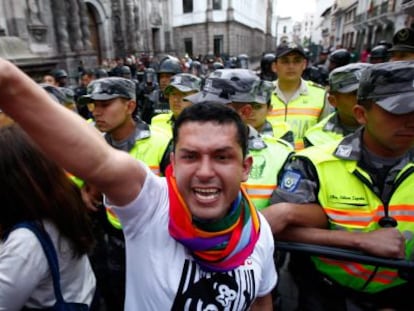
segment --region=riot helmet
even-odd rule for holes
[[[351,55],[350,52],[345,49],[340,49],[333,51],[329,56],[329,71],[331,71],[336,68],[339,67],[344,66],[350,63],[351,59]]]
[[[214,62],[213,65],[213,69],[215,70],[220,69],[224,69],[224,65],[220,62]]]
[[[237,68],[248,69],[249,65],[249,58],[247,54],[241,54],[237,56]]]
[[[168,73],[173,75],[179,73],[183,72],[182,71],[179,60],[176,58],[171,56],[167,56],[161,60],[158,71],[158,74],[164,73]]]
[[[152,68],[147,68],[144,70],[143,79],[144,83],[147,84],[155,84],[156,82],[156,73],[154,69]]]
[[[202,64],[200,63],[201,62],[196,60],[192,62],[190,66],[190,73],[194,75],[199,77],[203,75],[204,74],[203,71]]]
[[[369,62],[373,64],[376,63],[380,63],[387,62],[389,57],[389,54],[387,46],[381,44],[376,46],[371,50],[369,58]]]
[[[269,81],[273,81],[276,80],[277,76],[273,71],[272,69],[272,65],[273,63],[276,59],[276,57],[274,53],[265,53],[262,57],[260,64],[261,71],[260,76],[261,79]]]

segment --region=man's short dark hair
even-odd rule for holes
[[[191,122],[215,122],[221,125],[234,123],[237,129],[237,141],[242,149],[243,157],[247,156],[248,131],[246,126],[239,115],[236,111],[224,105],[210,103],[212,104],[195,104],[188,107],[183,110],[175,122],[173,128],[173,134],[174,150],[177,143],[178,143],[179,137],[178,133],[181,126],[186,123]]]

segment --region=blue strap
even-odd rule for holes
[[[45,254],[52,274],[54,291],[57,303],[65,303],[61,292],[60,283],[60,276],[58,260],[56,252],[52,241],[49,236],[47,232],[34,222],[32,221],[25,221],[14,225],[11,231],[20,228],[24,228],[28,229],[34,233],[41,244],[42,247]]]

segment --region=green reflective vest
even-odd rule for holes
[[[292,146],[282,140],[271,137],[265,137],[261,137],[267,146],[265,148],[256,150],[249,150],[249,155],[253,157],[253,164],[247,181],[243,183],[244,188],[257,209],[260,210],[269,206],[272,193],[277,187],[277,177],[278,173],[288,157],[293,151]]]
[[[310,158],[317,169],[320,187],[318,195],[319,202],[328,216],[330,229],[335,230],[344,230],[352,232],[369,232],[380,228],[378,221],[384,214],[384,204],[388,204],[389,215],[396,219],[398,223],[397,229],[403,233],[408,232],[407,236],[411,236],[414,229],[414,199],[412,193],[412,188],[414,184],[414,163],[410,163],[399,172],[394,183],[390,202],[385,203],[374,193],[371,179],[367,173],[357,166],[357,161],[339,159],[332,154],[338,144],[331,144],[321,147],[310,147],[298,153],[298,156]],[[318,270],[340,284],[358,291],[374,293],[405,283],[398,275],[398,271],[394,269],[378,267],[346,261],[335,260],[321,257],[312,257]],[[414,238],[406,239],[406,260],[413,260]]]
[[[330,119],[335,113],[332,113],[312,127],[307,130],[305,136],[308,141],[314,146],[341,140],[343,137],[343,135],[332,131],[328,131],[324,130],[325,125],[327,124]]]
[[[295,142],[295,149],[299,150],[303,149],[303,138],[307,129],[318,123],[321,114],[325,104],[324,100],[325,90],[314,85],[313,82],[306,81],[307,84],[308,94],[302,94],[293,100],[289,101],[287,105],[279,98],[275,92],[273,92],[271,100],[272,108],[268,115],[267,120],[272,124],[282,121],[288,122],[294,134]]]
[[[161,161],[169,141],[168,137],[162,132],[156,129],[151,127],[151,134],[148,138],[137,140],[135,144],[129,153],[132,157],[145,163],[150,169],[154,173],[158,175],[160,174],[160,170],[159,165]],[[114,227],[118,229],[122,229],[121,223],[117,217],[114,213],[110,208],[106,208],[108,220]]]

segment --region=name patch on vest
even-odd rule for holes
[[[288,170],[283,174],[281,183],[280,187],[284,190],[288,191],[289,192],[294,192],[298,186],[300,181],[302,178],[302,176],[300,172],[291,170]]]
[[[353,206],[364,206],[368,204],[368,202],[365,196],[350,195],[338,194],[329,194],[328,196],[328,200],[332,202]]]

